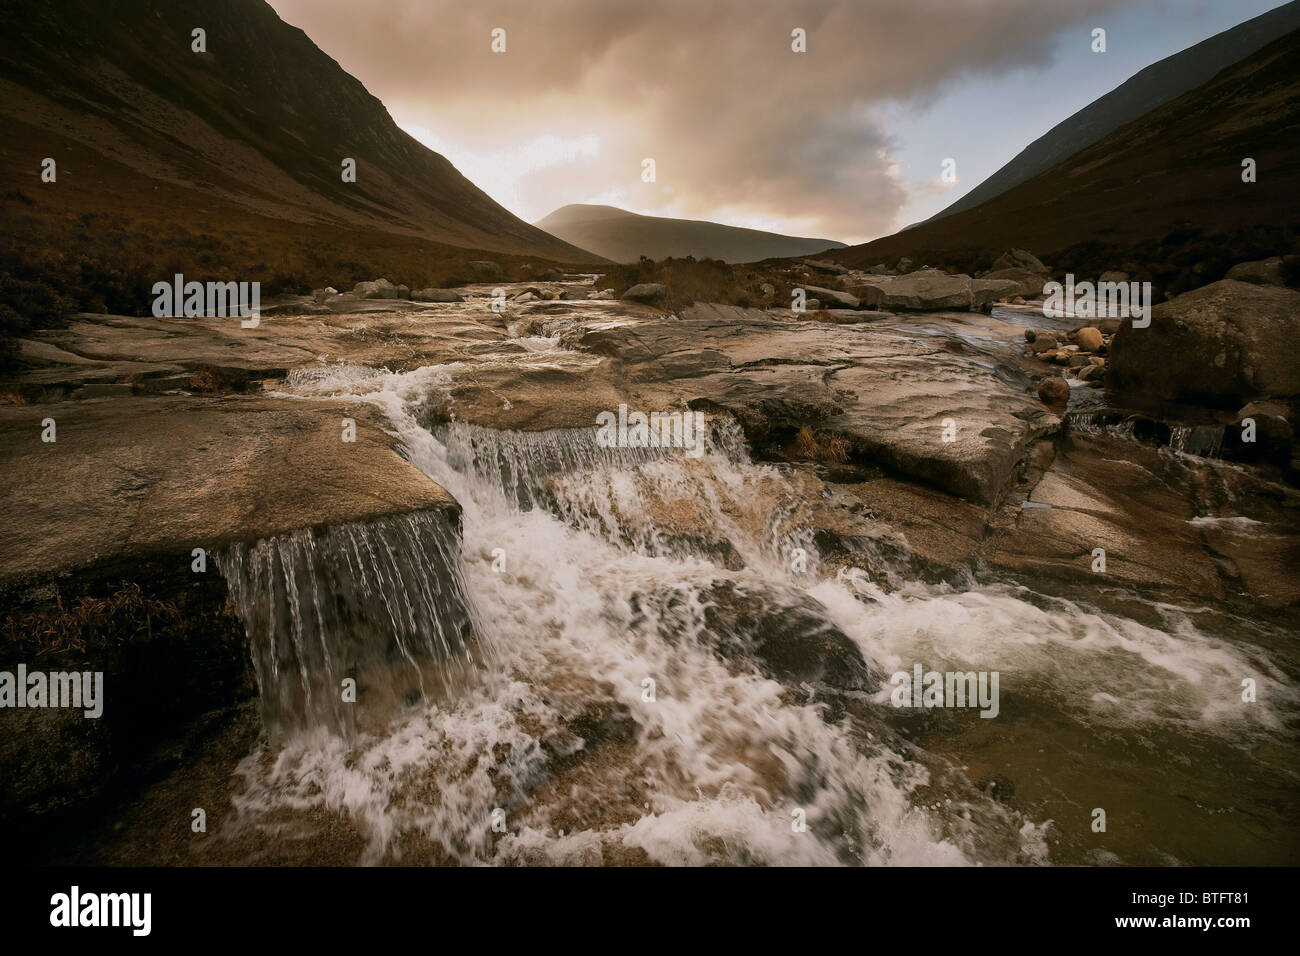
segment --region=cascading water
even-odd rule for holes
[[[265,723],[274,738],[303,727],[324,726],[339,730],[352,729],[358,717],[380,728],[398,705],[428,699],[433,692],[445,692],[485,650],[472,634],[472,614],[459,571],[458,542],[446,516],[435,513],[416,513],[364,523],[345,524],[322,531],[306,530],[231,548],[217,558],[249,637]],[[344,680],[355,681],[350,700],[345,698]]]
[[[424,426],[424,410],[458,373],[451,365],[398,374],[342,367],[291,376],[287,388],[296,395],[363,397],[385,410],[409,460],[450,491],[464,508],[461,554],[426,552],[402,573],[461,576],[481,632],[501,654],[452,697],[426,700],[356,738],[306,729],[244,762],[241,825],[262,833],[285,814],[339,813],[358,831],[360,861],[544,863],[949,863],[1104,862],[1087,844],[1087,820],[1065,819],[1101,804],[1139,821],[1121,859],[1129,863],[1178,858],[1197,842],[1148,819],[1140,780],[1215,798],[1197,767],[1233,767],[1228,783],[1284,793],[1295,694],[1265,656],[1200,633],[1183,609],[1153,605],[1146,624],[1007,585],[963,588],[922,584],[901,561],[879,573],[821,562],[803,516],[822,496],[807,474],[750,461],[737,430],[717,421],[705,455],[695,461],[667,450],[598,448],[592,431],[519,435],[458,424]],[[885,677],[918,663],[928,668],[1003,672],[1003,705],[997,721],[971,713],[894,711]],[[1234,708],[1228,693],[1244,672],[1258,676],[1261,705]],[[848,540],[870,540],[889,529],[851,528]],[[1189,765],[1158,762],[1174,742]],[[997,769],[1009,764],[1024,775],[1010,781]],[[1258,765],[1244,753],[1273,754]],[[884,547],[868,563],[888,563]]]

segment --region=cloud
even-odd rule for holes
[[[741,217],[831,238],[863,238],[887,232],[908,199],[878,107],[899,103],[921,109],[963,79],[1048,65],[1052,55],[1051,36],[1072,25],[1092,23],[1120,0],[1075,0],[1069,4],[1021,0],[567,0],[465,3],[461,0],[387,0],[324,4],[319,0],[270,0],[283,19],[297,26],[384,101],[399,123],[448,157],[468,177],[525,219],[535,220],[562,204],[615,196],[637,211],[701,218]],[[791,52],[791,31],[798,26],[807,31],[807,53]],[[656,158],[657,183],[640,182],[641,160]],[[491,30],[505,28],[507,52],[491,53]]]

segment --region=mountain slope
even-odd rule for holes
[[[1010,247],[1028,248],[1057,269],[1092,274],[1137,263],[1174,291],[1216,280],[1233,263],[1296,250],[1295,226],[1300,204],[1300,42],[1298,29],[1226,69],[1207,83],[1123,127],[1050,170],[978,207],[828,256],[847,265],[867,266],[908,256],[919,262],[968,269],[987,268],[996,256]],[[1257,161],[1257,182],[1242,182],[1242,159]]]
[[[830,240],[793,237],[704,221],[645,216],[608,206],[573,204],[558,209],[536,223],[538,227],[573,244],[617,262],[633,262],[644,256],[657,260],[669,257],[711,258],[733,263],[758,261],[766,258],[800,256],[835,248],[843,248],[844,244]]]
[[[931,222],[975,207],[1036,176],[1102,139],[1114,130],[1212,79],[1219,71],[1239,61],[1300,26],[1300,0],[1294,1],[1236,26],[1143,69],[1113,91],[1101,97],[1058,124],[964,196],[930,218]]]
[[[397,127],[382,104],[298,29],[284,23],[263,0],[170,0],[163,4],[138,0],[8,0],[0,14],[0,111],[6,126],[3,167],[29,198],[47,205],[50,215],[111,209],[146,222],[155,217],[199,226],[259,217],[278,223],[416,238],[449,246],[570,260],[589,260],[593,257],[519,220],[470,183],[443,157],[427,149]],[[59,160],[58,186],[39,182],[40,160],[47,155]],[[345,156],[357,160],[357,182],[343,183],[340,165]],[[191,29],[206,29],[207,52],[192,52]]]

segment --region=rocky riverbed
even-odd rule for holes
[[[254,329],[227,318],[167,319],[90,315],[22,344],[30,369],[5,385],[3,490],[17,516],[0,538],[8,659],[106,671],[108,703],[100,724],[28,709],[0,753],[17,786],[0,813],[28,823],[35,859],[129,863],[487,862],[670,863],[1284,863],[1296,860],[1297,574],[1300,508],[1288,454],[1249,461],[1233,449],[1238,413],[1106,392],[1070,356],[1110,350],[1028,305],[976,303],[971,278],[951,311],[879,277],[849,273],[837,285],[885,289],[814,314],[703,304],[673,312],[600,293],[587,275],[386,300],[387,287],[277,300]],[[1001,673],[999,714],[891,706],[891,673],[923,669]],[[599,414],[630,410],[704,414],[706,449],[606,447],[596,439]],[[1064,402],[1039,399],[1045,376],[1065,381]],[[191,828],[192,809],[205,808],[206,831]],[[1107,810],[1107,831],[1093,830],[1094,808]]]

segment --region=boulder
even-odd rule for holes
[[[1082,352],[1096,352],[1104,343],[1102,334],[1096,327],[1083,327],[1074,334],[1074,339]]]
[[[881,263],[873,266],[866,271],[872,275],[889,275],[889,269],[885,264]]]
[[[901,275],[905,274],[913,269],[914,265],[913,260],[907,257],[901,257],[898,262],[896,268],[897,273]]]
[[[1007,280],[1017,282],[1019,287],[1016,293],[1026,298],[1043,297],[1043,286],[1049,279],[1048,275],[1021,268],[995,269],[984,274],[981,278],[986,281],[997,280]]]
[[[666,289],[664,285],[657,283],[643,283],[632,286],[620,296],[620,299],[652,304],[662,301],[666,295]]]
[[[1108,382],[1113,389],[1152,401],[1176,400],[1201,403],[1218,408],[1240,408],[1252,399],[1300,395],[1300,364],[1294,360],[1293,345],[1300,337],[1300,292],[1273,285],[1257,285],[1226,279],[1180,295],[1153,308],[1150,327],[1135,329],[1127,318],[1109,345],[1111,373]]]
[[[468,262],[467,267],[477,276],[483,278],[499,278],[504,274],[502,266],[494,261],[480,260]]]
[[[464,302],[463,296],[452,290],[435,288],[427,288],[411,292],[411,300],[421,302],[438,302],[449,303]]]
[[[1064,411],[1068,403],[1070,394],[1070,387],[1065,379],[1052,375],[1043,379],[1038,385],[1037,394],[1041,401],[1059,414]]]
[[[1047,267],[1031,253],[1025,250],[1013,248],[1004,253],[993,262],[992,271],[996,271],[1008,269],[1020,269],[1036,273],[1045,276],[1048,272]]]
[[[920,311],[969,310],[973,303],[971,278],[966,275],[950,275],[934,269],[926,269],[878,282],[864,288],[872,291],[861,298],[868,308],[882,308],[893,311]]]
[[[993,304],[1010,300],[1018,294],[1021,284],[1013,280],[1001,279],[991,279],[986,277],[972,280],[972,310],[988,312],[992,309]]]
[[[354,286],[353,294],[359,298],[374,299],[390,299],[399,298],[399,287],[386,278],[381,278],[376,280],[359,282]]]
[[[1099,278],[1099,282],[1126,282],[1130,281],[1129,273],[1121,271],[1107,271],[1102,273]]]
[[[1226,275],[1227,279],[1262,285],[1284,285],[1282,272],[1283,260],[1279,255],[1263,260],[1240,263],[1229,269]]]
[[[800,263],[816,271],[826,274],[834,274],[838,275],[847,274],[850,270],[841,264],[829,261],[822,261],[811,259],[800,259]]]
[[[848,309],[858,309],[861,303],[859,298],[848,293],[810,285],[805,288],[809,296],[815,296],[821,303],[828,303]]]

